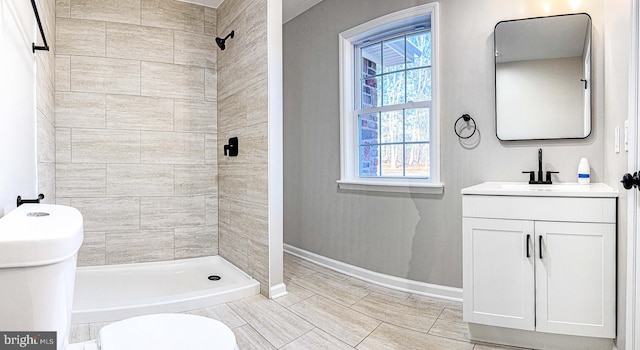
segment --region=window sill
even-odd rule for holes
[[[372,181],[342,180],[337,180],[340,189],[347,190],[367,191],[384,192],[409,193],[428,194],[442,194],[444,190],[444,183],[438,183],[402,182]]]

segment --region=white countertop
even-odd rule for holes
[[[548,197],[587,197],[610,198],[618,197],[619,193],[607,185],[602,183],[594,183],[586,185],[582,185],[575,183],[534,184],[529,184],[526,182],[486,182],[480,184],[465,188],[460,191],[464,195],[481,195],[504,196],[525,196]]]

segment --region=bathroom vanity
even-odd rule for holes
[[[533,185],[525,183],[495,183],[490,182],[462,189],[463,228],[464,320],[468,322],[472,339],[539,348],[562,348],[564,344],[576,344],[574,338],[564,336],[615,338],[616,322],[615,304],[616,258],[616,198],[619,194],[605,184],[578,185],[574,184]],[[581,339],[593,343],[594,338]]]

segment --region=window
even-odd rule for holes
[[[407,192],[442,193],[443,186],[439,181],[439,157],[437,103],[437,38],[436,21],[437,3],[415,7],[388,15],[356,27],[340,34],[341,126],[341,178],[338,182],[341,188]]]

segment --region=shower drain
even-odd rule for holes
[[[216,281],[221,279],[221,277],[216,275],[212,275],[208,277],[209,280]]]

